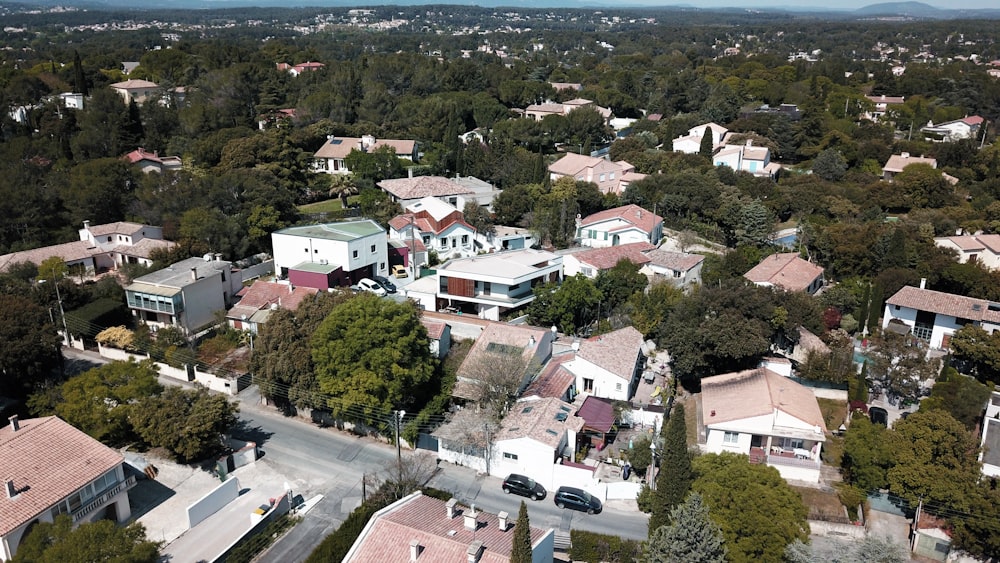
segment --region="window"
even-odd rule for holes
[[[512,460],[513,461],[517,461],[518,459],[518,455],[507,452],[504,452],[503,455],[504,459]]]
[[[591,268],[587,267],[581,267],[580,272],[587,277],[592,277],[593,275],[593,271]]]
[[[307,253],[309,252],[309,249],[308,248],[304,248],[304,252]]]
[[[447,248],[447,238],[442,236],[439,240],[439,246],[443,248]]]
[[[423,241],[423,242],[425,245],[429,245],[430,243],[430,236],[426,236],[426,235],[422,237]]]
[[[318,249],[314,249],[314,254],[318,254]]]
[[[484,295],[491,295],[491,282],[483,282],[483,291]]]
[[[723,437],[723,444],[736,445],[739,441],[739,433],[726,431]]]
[[[370,248],[371,253],[373,253],[373,255],[376,251],[376,245],[371,245]]]
[[[107,242],[112,242],[112,237],[110,236],[107,237]]]
[[[894,309],[895,311],[899,311],[900,310],[900,306],[898,305],[894,305]]]
[[[594,380],[589,378],[584,378],[583,381],[584,392],[593,392],[594,384]]]
[[[357,250],[354,250],[352,254],[353,254],[353,258],[358,258],[358,254],[359,254]]]
[[[617,384],[616,382],[616,391],[621,391],[622,389],[622,383],[618,382]]]
[[[462,235],[461,240],[461,242],[463,245],[468,244],[468,235]]]
[[[615,174],[614,172],[610,172],[609,177],[610,180],[614,180],[615,178]]]
[[[385,263],[380,263],[379,268],[380,271],[384,271],[386,268],[386,267]]]
[[[601,175],[600,173],[599,180],[601,182],[605,182],[606,180],[606,174],[602,173]]]

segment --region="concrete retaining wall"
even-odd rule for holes
[[[231,379],[195,369],[189,371],[187,367],[174,367],[162,362],[154,362],[162,376],[186,382],[195,381],[211,390],[230,395],[235,395],[250,385],[251,378],[247,375]],[[149,354],[137,354],[114,348],[102,346],[98,344],[100,356],[113,360],[126,361],[133,360],[138,362],[150,359]]]
[[[192,528],[234,500],[239,496],[240,486],[238,479],[233,477],[224,482],[192,504],[187,507],[188,525],[189,529]]]
[[[860,539],[864,537],[867,532],[864,526],[844,523],[815,520],[807,520],[812,534],[820,536],[839,537],[843,538],[847,537],[851,538]]]
[[[848,390],[828,389],[814,387],[812,390],[815,397],[820,398],[844,401],[848,400]]]
[[[622,481],[620,482],[611,482],[606,484],[608,500],[636,500],[643,484],[629,481]]]

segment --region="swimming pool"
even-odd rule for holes
[[[778,246],[789,248],[794,247],[797,241],[797,233],[793,233],[772,240],[772,243]]]

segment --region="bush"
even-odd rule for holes
[[[132,331],[123,326],[114,326],[106,329],[97,334],[96,339],[101,345],[108,346],[123,350],[131,350],[133,345],[134,335]]]
[[[655,497],[652,490],[648,484],[644,484],[641,489],[637,497],[638,508],[645,513],[651,513],[654,507]]]
[[[619,537],[578,530],[571,530],[571,547],[569,554],[572,560],[593,563],[605,562],[610,563],[629,563],[640,560],[642,555],[642,543],[638,541],[625,539]]]

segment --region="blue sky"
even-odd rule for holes
[[[765,7],[800,7],[810,9],[816,9],[824,7],[836,9],[855,9],[874,4],[903,0],[841,0],[833,3],[796,0],[664,0],[661,4],[670,5],[689,5],[697,7],[729,7],[742,6]],[[932,0],[921,3],[944,9],[995,9],[1000,8],[1000,3],[995,0],[958,0],[951,2],[941,2]]]

